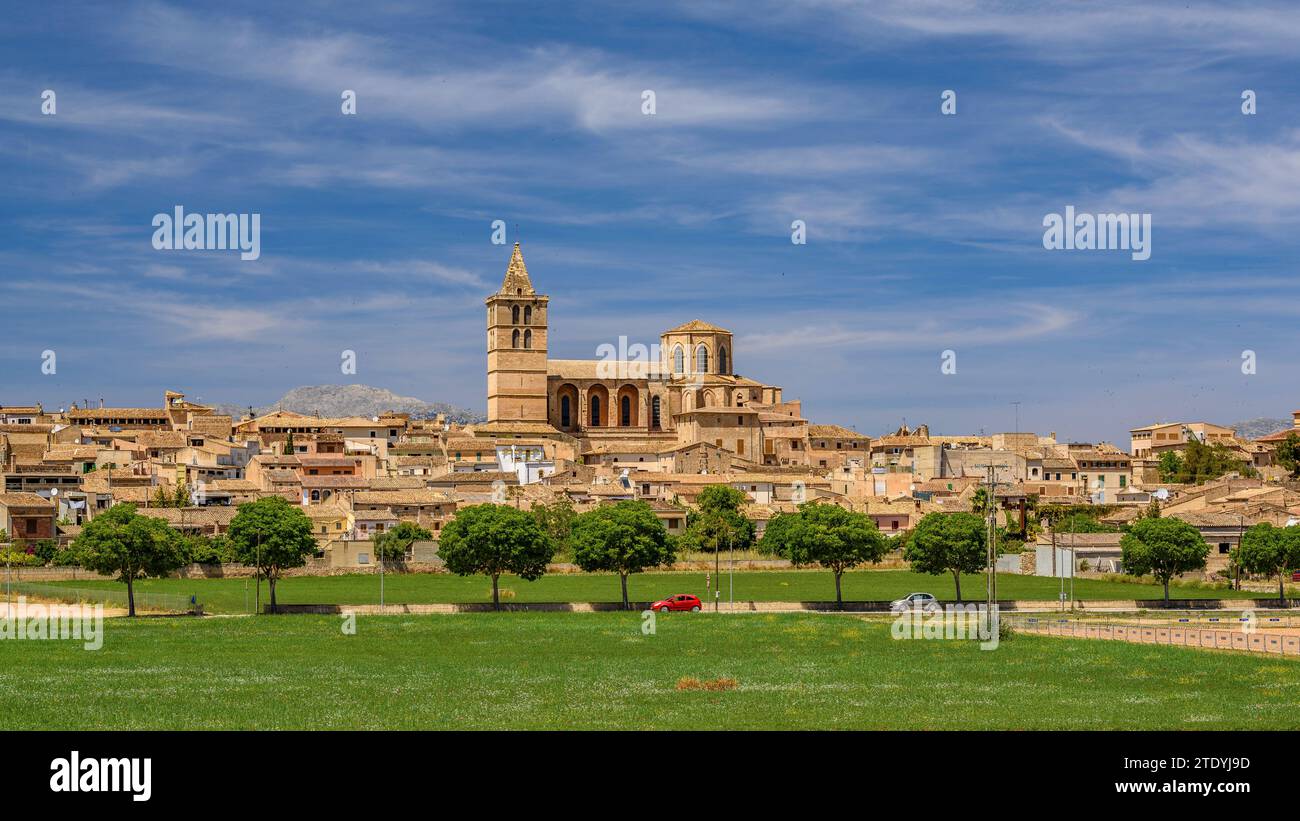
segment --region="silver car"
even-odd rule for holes
[[[941,606],[936,598],[930,593],[918,592],[901,599],[891,602],[890,612],[905,612],[911,610],[920,610],[927,613],[941,611]]]

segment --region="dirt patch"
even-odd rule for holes
[[[712,692],[734,690],[738,685],[737,680],[733,678],[721,678],[706,680],[702,680],[692,677],[682,677],[676,684],[675,689],[679,691],[694,690],[708,691]]]

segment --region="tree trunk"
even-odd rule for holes
[[[499,574],[494,573],[492,576],[493,590],[493,599],[494,609],[500,611],[499,591],[498,582],[499,578]]]
[[[834,572],[836,591],[836,596],[837,610],[843,610],[843,606],[841,588],[841,583],[842,571],[837,571]]]
[[[1167,608],[1169,605],[1169,594],[1170,578],[1167,577],[1163,579],[1164,597],[1164,603]]]
[[[628,577],[626,572],[621,572],[622,600],[622,605],[624,610],[630,609],[628,597],[627,583]]]
[[[131,575],[127,575],[126,580],[128,591],[128,615],[133,618],[136,614],[136,611],[133,592],[133,578]]]
[[[268,573],[268,580],[270,595],[270,600],[271,614],[277,614],[276,595],[276,577]]]
[[[1285,571],[1279,573],[1279,607],[1286,607],[1284,583],[1285,577]]]
[[[955,571],[953,572],[956,590],[956,596],[958,604],[962,602],[960,583],[960,571]]]

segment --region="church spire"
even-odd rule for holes
[[[499,293],[507,295],[533,295],[535,292],[527,271],[520,248],[520,243],[515,242],[513,252]]]

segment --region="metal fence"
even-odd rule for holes
[[[1010,617],[1010,626],[1017,631],[1056,636],[1125,641],[1133,643],[1235,650],[1300,657],[1300,635],[1279,634],[1272,629],[1300,627],[1300,617],[1270,615],[1252,617],[1178,617],[1153,623],[1142,623],[1141,618],[1129,622],[1041,617]]]
[[[16,604],[19,597],[35,600],[75,604],[101,604],[105,607],[128,608],[128,595],[124,584],[120,589],[72,586],[27,582],[7,581],[0,579],[0,603]],[[138,590],[133,594],[137,611],[176,613],[202,612],[197,597]]]

